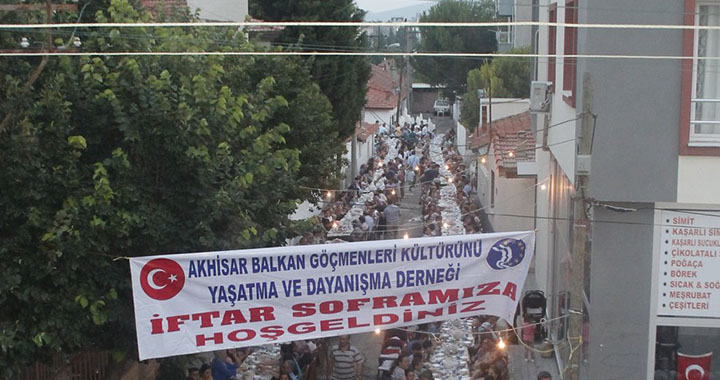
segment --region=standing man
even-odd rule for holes
[[[354,346],[350,345],[350,340],[349,335],[343,335],[339,337],[339,343],[335,345],[330,349],[329,368],[329,380],[362,380],[362,372],[363,356]]]
[[[385,216],[385,220],[387,235],[387,237],[393,239],[397,238],[399,228],[401,220],[401,215],[399,207],[395,203],[394,199],[390,198],[388,201],[388,205],[383,211],[383,215]]]
[[[412,150],[410,155],[407,161],[408,167],[408,173],[413,173],[411,178],[412,183],[409,188],[411,191],[415,185],[418,175],[419,177],[419,172],[420,158],[416,154],[414,150]]]

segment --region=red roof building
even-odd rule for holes
[[[368,82],[368,88],[366,96],[366,103],[365,108],[378,109],[395,109],[398,105],[398,99],[397,90],[400,85],[393,80],[388,63],[381,65],[372,65],[372,69],[370,78]],[[403,93],[403,98],[406,96]]]
[[[527,111],[522,113],[503,118],[495,121],[490,124],[490,131],[493,159],[500,175],[508,178],[518,176],[518,162],[535,162],[535,140],[531,128],[531,123],[530,112]]]
[[[151,12],[154,17],[160,12],[161,14],[172,15],[174,11],[182,12],[186,12],[188,9],[188,4],[187,0],[141,0],[140,3],[142,6]]]

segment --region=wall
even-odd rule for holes
[[[532,21],[532,0],[515,0],[515,21]],[[532,34],[531,30],[533,27],[528,26],[515,26],[514,47],[531,46]]]
[[[374,150],[374,144],[375,134],[369,136],[365,142],[358,140],[356,148],[357,156],[357,164],[356,173],[359,173],[359,169],[362,164],[367,162],[373,156]]]
[[[468,146],[469,142],[467,130],[459,121],[460,115],[460,102],[455,102],[452,106],[452,118],[455,126],[456,132],[456,143],[458,151],[461,155],[465,156],[467,151],[469,151]]]
[[[535,254],[534,258],[535,262],[535,273],[538,289],[543,291],[547,296],[550,292],[550,277],[551,273],[550,262],[551,264],[550,255],[551,249],[549,236],[550,220],[546,219],[551,215],[551,200],[548,194],[547,188],[550,176],[550,154],[540,149],[536,149],[536,163],[538,168],[537,179],[538,184],[546,184],[545,192],[536,187],[536,215],[539,217],[536,220],[536,227],[537,231],[536,235]]]
[[[392,119],[393,121],[396,114],[396,108],[392,109],[378,109],[364,108],[364,121],[368,123],[374,123],[378,120],[380,124],[384,123],[390,126]]]
[[[720,178],[717,174],[718,169],[720,169],[720,157],[698,156],[678,156],[677,202],[696,203],[703,203],[720,204]]]
[[[191,12],[194,13],[196,9],[200,9],[200,18],[204,20],[221,21],[245,21],[245,19],[248,14],[248,0],[188,0],[187,2]]]
[[[592,73],[594,93],[593,112],[598,115],[593,148],[590,187],[592,197],[603,200],[626,201],[676,201],[678,188],[678,159],[681,77],[681,60],[624,60],[616,59],[594,60],[580,60],[578,71],[578,105],[582,104],[582,72]],[[682,56],[682,30],[580,29],[578,54],[616,54]],[[579,23],[645,24],[678,25],[683,23],[683,1],[671,0],[585,0],[586,8],[581,7]],[[640,9],[656,9],[658,12],[636,12]],[[590,13],[585,8],[594,9]]]
[[[374,144],[375,134],[371,134],[365,142],[356,139],[356,162],[355,173],[359,173],[360,166],[368,161],[368,159],[374,156]],[[350,165],[352,165],[352,139],[349,139],[345,144],[346,152],[343,157],[349,165],[343,168],[343,175],[344,179],[342,184],[342,188],[346,188],[352,181],[352,172]]]
[[[478,168],[477,183],[476,187],[477,191],[477,196],[483,208],[487,210],[490,206],[491,202],[491,170],[492,170],[489,166],[489,161],[486,161],[484,164],[479,161],[481,157],[475,157],[478,161]]]
[[[481,171],[479,177],[483,177],[483,188],[478,187],[478,193],[485,189],[486,203],[482,203],[485,208],[494,232],[534,230],[535,226],[535,194],[534,190],[535,178],[506,178],[500,175],[494,160],[493,144],[491,144],[486,164],[480,164],[486,168],[485,174]],[[492,172],[494,172],[494,189],[490,187]],[[491,193],[494,191],[494,202],[491,202]],[[528,217],[509,216],[511,215],[519,215]],[[494,215],[496,214],[507,214],[505,215]]]
[[[492,98],[492,121],[500,119],[527,111],[529,108],[529,99],[505,98]],[[482,105],[487,105],[490,103],[488,98],[484,98],[480,100]]]
[[[535,182],[535,178],[507,178],[498,176],[496,172],[495,181],[495,201],[494,206],[488,209],[489,218],[494,232],[517,231],[525,231],[534,229],[535,195],[533,189]],[[510,215],[521,215],[526,217],[508,216]],[[494,214],[508,214],[506,215],[492,215]]]
[[[420,84],[413,84],[414,87],[412,91],[412,102],[410,106],[410,113],[417,113],[432,114],[433,111],[434,101],[440,97],[440,89],[429,87],[425,88],[415,87],[416,86],[420,86]]]
[[[594,207],[593,218],[604,222],[592,224],[592,258],[590,325],[589,359],[590,363],[590,379],[646,379],[649,333],[649,317],[652,275],[653,243],[653,210],[644,210],[628,213],[620,213]],[[636,208],[645,207],[652,207],[652,204],[619,204],[619,206]]]

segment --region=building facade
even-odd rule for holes
[[[557,318],[570,313],[569,301],[573,292],[582,292],[585,320],[577,348],[561,342],[568,336],[568,325],[561,321],[551,325],[560,370],[567,369],[571,351],[583,359],[580,372],[587,379],[602,379],[679,377],[691,362],[710,352],[720,353],[720,296],[701,279],[720,271],[720,260],[696,256],[706,250],[720,254],[720,238],[711,235],[720,224],[720,185],[717,173],[720,168],[720,80],[718,55],[720,32],[716,29],[633,29],[571,28],[562,24],[623,24],[720,26],[720,1],[672,0],[565,0],[539,2],[538,21],[559,22],[557,26],[539,27],[537,53],[551,57],[537,59],[537,80],[552,82],[550,112],[534,114],[537,145],[538,181],[548,180],[549,187],[537,191],[536,280],[548,297],[548,317]],[[603,54],[684,57],[679,59],[606,59],[566,57]],[[574,247],[574,230],[579,220],[587,220],[586,247]],[[720,378],[720,362],[694,364],[711,379]],[[692,271],[682,269],[682,261],[671,252],[688,252],[690,265],[704,265],[705,269]],[[572,287],[573,271],[584,269],[584,288]],[[590,151],[577,155],[581,140],[591,138]],[[580,196],[586,207],[578,216],[572,204]],[[573,260],[573,250],[586,250],[582,263]],[[594,114],[592,125],[584,125],[581,116]],[[681,239],[688,230],[706,236]],[[580,176],[585,176],[586,187],[579,191]],[[699,290],[682,285],[693,282],[703,287]],[[709,297],[689,301],[684,296]],[[669,306],[689,306],[681,312]]]

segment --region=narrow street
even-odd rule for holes
[[[365,359],[363,371],[363,376],[365,380],[375,380],[377,377],[378,362],[383,335],[372,333],[355,334],[351,338],[351,343],[361,352],[365,355]],[[406,189],[403,200],[400,202],[403,233],[407,232],[410,237],[422,237],[421,208],[419,203],[420,197],[420,187],[418,186],[411,191]],[[450,117],[438,117],[432,116],[431,120],[436,126],[435,134],[446,133],[454,128],[454,120]]]

